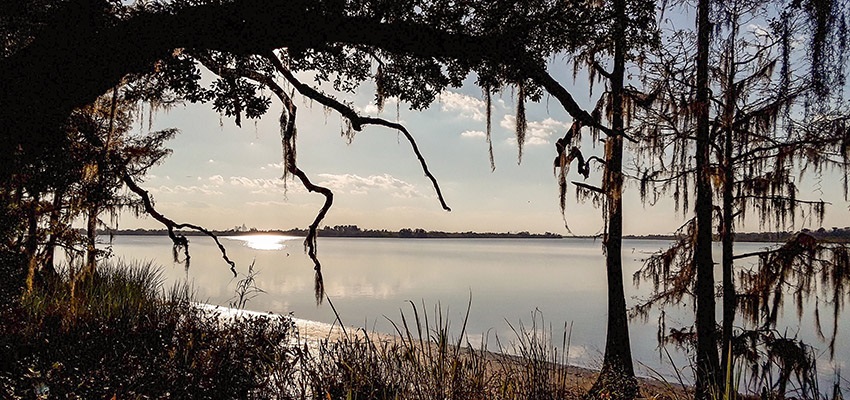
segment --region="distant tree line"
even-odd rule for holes
[[[768,231],[766,232],[746,232],[736,233],[734,240],[737,242],[762,242],[779,243],[788,241],[795,236],[798,232],[795,231]],[[807,234],[821,241],[835,243],[850,243],[850,227],[839,228],[835,227],[829,229],[822,227],[815,230],[804,228],[798,231]],[[681,238],[682,236],[666,234],[649,234],[647,235],[627,235],[623,238],[630,239],[671,240],[676,240]],[[721,241],[720,235],[714,235],[713,241]]]
[[[564,237],[560,234],[548,232],[542,233],[531,233],[527,231],[515,232],[475,232],[471,231],[463,232],[428,231],[421,228],[404,228],[397,231],[369,229],[362,229],[356,225],[336,225],[332,227],[326,226],[321,228],[316,232],[323,237],[352,237],[375,238],[478,238],[482,239],[497,238],[524,238],[547,239],[559,239]],[[305,236],[309,233],[309,229],[294,228],[287,230],[259,230],[255,228],[234,230],[210,231],[219,236],[263,234],[277,234],[295,236]],[[150,230],[138,228],[139,229],[125,229],[109,231],[111,235],[165,235],[169,233],[164,229],[154,229]],[[194,231],[178,231],[183,235],[204,235]]]

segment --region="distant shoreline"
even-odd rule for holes
[[[426,231],[420,228],[415,229],[405,228],[398,231],[361,229],[352,225],[345,226],[325,227],[318,230],[319,237],[370,238],[413,238],[422,239],[437,238],[441,239],[464,238],[496,239],[500,238],[523,239],[563,239],[564,235],[548,232],[541,234],[524,231],[520,232],[458,232]],[[308,234],[306,229],[295,228],[287,230],[258,230],[254,229],[238,230],[215,230],[211,232],[218,236],[239,236],[269,234],[304,237]],[[102,233],[116,235],[163,236],[167,235],[167,229],[123,229]],[[180,234],[188,236],[203,236],[204,234],[196,231],[180,230]]]
[[[589,235],[567,236],[560,234],[548,232],[542,233],[531,233],[526,231],[516,232],[455,232],[429,231],[419,228],[405,228],[398,231],[362,229],[354,225],[325,227],[318,230],[319,237],[364,238],[369,238],[462,239],[559,239],[567,238],[590,239],[602,239],[596,235]],[[262,230],[242,228],[236,229],[211,231],[218,236],[235,236],[269,234],[304,237],[308,234],[306,229],[295,228],[286,230]],[[748,232],[744,233],[736,233],[735,242],[755,242],[776,243],[786,241],[798,232]],[[821,228],[814,231],[806,229],[801,231],[817,238],[836,243],[850,243],[850,228],[828,230]],[[139,229],[115,230],[101,233],[116,235],[158,236],[168,235],[165,229]],[[667,234],[650,234],[648,235],[625,235],[623,239],[636,240],[660,240],[671,241],[679,239],[679,236]],[[203,236],[201,232],[185,230],[178,233],[188,236]],[[719,241],[720,237],[715,237],[715,241]]]
[[[751,232],[735,233],[735,242],[754,242],[777,243],[785,242],[800,232],[805,233],[823,241],[837,243],[850,243],[850,227],[845,228],[835,228],[828,230],[821,228],[817,230],[802,229],[801,231],[767,232]],[[681,236],[671,235],[651,234],[649,235],[624,235],[623,239],[666,240],[678,240]],[[718,242],[721,240],[719,235],[715,235],[713,241]]]

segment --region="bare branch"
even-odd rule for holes
[[[581,108],[569,92],[542,67],[529,67],[529,73],[535,81],[546,89],[548,93],[555,97],[562,105],[567,112],[575,119],[581,121],[582,125],[594,128],[604,132],[607,136],[621,135],[630,142],[637,143],[637,140],[624,132],[616,132],[598,122],[585,110]]]
[[[578,187],[594,192],[602,194],[606,193],[601,188],[580,182],[574,181],[572,181],[573,184]]]
[[[325,106],[335,110],[350,121],[353,129],[361,132],[363,125],[376,125],[394,129],[402,133],[410,144],[412,149],[420,163],[423,171],[426,176],[431,181],[443,209],[447,211],[451,211],[451,209],[446,203],[438,183],[436,179],[430,171],[425,160],[418,147],[414,138],[403,125],[385,120],[381,118],[367,117],[360,116],[358,113],[348,106],[332,98],[301,82],[283,65],[278,57],[272,53],[264,55],[286,79],[303,95]]]
[[[330,189],[312,183],[304,172],[297,167],[294,149],[295,126],[296,108],[290,97],[281,92],[280,100],[284,103],[284,110],[281,116],[282,136],[284,151],[286,170],[297,177],[308,191],[320,193],[325,197],[325,201],[309,227],[304,243],[305,251],[314,264],[315,278],[315,294],[317,304],[321,303],[324,297],[324,288],[320,262],[317,256],[317,232],[319,225],[326,215],[333,203],[333,194]],[[285,118],[288,112],[289,118]],[[290,150],[286,151],[288,145]]]
[[[594,60],[592,64],[592,66],[599,74],[608,79],[612,79],[612,74],[608,71],[604,69],[604,68],[599,62]]]
[[[214,233],[200,226],[187,223],[178,223],[170,219],[157,211],[154,206],[148,192],[137,185],[135,181],[131,178],[129,174],[125,173],[122,179],[129,189],[141,197],[145,211],[155,219],[167,227],[168,234],[175,246],[175,251],[179,249],[183,249],[187,266],[188,268],[190,257],[188,250],[188,240],[184,235],[175,232],[175,229],[183,229],[188,228],[200,232],[213,239],[218,247],[223,259],[230,265],[230,269],[235,278],[237,274],[235,267],[235,263],[229,259],[225,248]]]

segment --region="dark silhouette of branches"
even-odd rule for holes
[[[232,68],[218,63],[205,53],[191,55],[211,70],[222,76],[247,78],[259,83],[271,90],[281,102],[284,108],[280,118],[284,163],[284,179],[290,174],[294,175],[308,191],[322,194],[325,198],[325,202],[310,225],[304,243],[306,252],[313,263],[316,276],[315,292],[317,302],[321,302],[324,297],[324,288],[320,262],[317,255],[317,234],[319,226],[333,203],[333,192],[329,189],[312,183],[306,173],[297,166],[296,147],[296,128],[295,124],[297,109],[291,98],[279,84],[270,76],[261,72],[245,68]],[[410,144],[425,174],[432,183],[442,206],[445,210],[451,211],[444,199],[436,179],[430,172],[424,159],[413,137],[403,125],[378,118],[360,116],[353,109],[299,81],[280,61],[276,55],[270,52],[262,57],[272,64],[274,68],[304,96],[338,112],[350,122],[352,129],[359,131],[366,125],[382,126],[397,130],[403,134]]]
[[[432,184],[443,209],[447,211],[451,211],[451,209],[446,203],[438,183],[436,179],[430,171],[424,158],[419,149],[415,140],[408,130],[402,125],[398,123],[388,121],[381,118],[367,117],[360,116],[350,107],[324,94],[301,82],[282,64],[280,60],[275,54],[272,53],[265,56],[274,65],[275,69],[289,81],[302,95],[318,102],[323,105],[336,111],[348,120],[355,131],[361,131],[364,125],[373,125],[382,126],[399,131],[405,136],[418,160],[426,177],[428,177]]]
[[[237,276],[234,262],[229,259],[225,248],[214,233],[200,226],[188,223],[178,223],[165,216],[156,210],[148,192],[137,185],[135,181],[128,174],[124,174],[123,181],[131,191],[137,194],[142,200],[145,212],[150,215],[159,222],[166,226],[169,237],[173,242],[175,258],[176,261],[178,251],[182,250],[185,258],[185,266],[188,268],[190,264],[190,255],[188,250],[189,242],[185,236],[174,230],[176,229],[190,229],[200,232],[214,240],[219,250],[224,261],[230,265],[230,269],[234,276]]]

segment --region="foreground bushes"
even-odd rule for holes
[[[288,371],[287,348],[279,344],[288,342],[293,330],[291,319],[279,317],[245,317],[223,325],[213,312],[200,310],[191,306],[187,288],[175,288],[166,293],[162,290],[159,273],[149,265],[120,265],[102,268],[94,275],[76,285],[73,300],[67,279],[57,279],[25,297],[22,302],[3,311],[0,333],[0,377],[0,398],[176,398],[207,398],[212,399],[262,397],[279,384],[270,378],[269,370]]]

